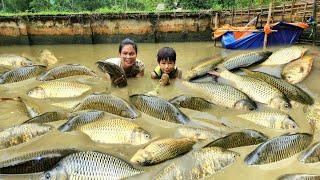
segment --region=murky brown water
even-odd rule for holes
[[[177,80],[167,87],[159,87],[158,81],[150,79],[150,73],[157,64],[156,59],[157,50],[165,46],[172,46],[177,52],[177,66],[185,72],[205,58],[215,56],[227,56],[237,52],[214,47],[212,42],[196,42],[191,43],[172,43],[150,44],[138,44],[139,47],[138,58],[144,61],[146,66],[145,77],[128,80],[128,87],[120,89],[110,87],[110,82],[104,79],[88,78],[77,78],[78,81],[91,85],[94,89],[90,92],[107,91],[127,99],[129,95],[137,93],[157,92],[159,96],[168,99],[184,93],[192,93]],[[109,145],[94,143],[85,135],[79,132],[62,133],[55,131],[31,142],[0,151],[0,161],[25,151],[31,151],[35,149],[47,149],[59,147],[76,147],[82,150],[95,150],[110,153],[127,160],[142,146],[116,145]],[[40,50],[46,48],[52,51],[60,61],[59,64],[82,64],[96,71],[98,71],[94,63],[98,60],[110,57],[117,57],[118,44],[106,44],[104,45],[52,45],[30,46],[4,46],[0,47],[0,54],[5,53],[12,53],[35,58],[39,55]],[[320,168],[318,163],[307,165],[301,163],[297,160],[297,156],[275,163],[261,166],[247,166],[243,161],[246,155],[252,151],[256,146],[237,148],[232,150],[241,153],[241,158],[234,164],[214,176],[215,179],[275,179],[279,176],[286,173],[319,173]],[[39,84],[35,79],[31,79],[17,83],[4,85],[0,85],[0,97],[12,97],[21,96],[25,98],[42,113],[44,112],[62,109],[51,104],[62,103],[72,105],[80,101],[84,97],[69,99],[54,99],[36,100],[26,96],[27,91]],[[186,109],[182,109],[189,117],[193,119],[224,122],[227,125],[241,129],[248,128],[252,128],[262,132],[271,137],[277,136],[287,132],[268,129],[264,129],[249,122],[245,121],[240,121],[234,116],[240,112],[220,107],[216,107],[211,110],[206,112],[199,112]],[[24,113],[19,102],[7,101],[5,102],[0,102],[0,129],[24,122],[28,118]],[[154,138],[161,138],[174,136],[175,128],[180,125],[169,124],[146,115],[142,115],[136,122],[151,133]],[[316,47],[308,46],[310,53],[315,54],[315,59],[313,69],[310,75],[299,86],[311,93],[317,100],[320,94],[320,86],[318,85],[320,72],[320,62],[318,57],[320,53],[320,47]],[[310,132],[310,126],[306,121],[302,105],[295,104],[290,114],[300,126],[298,132]],[[148,179],[163,166],[168,162],[158,165],[145,168],[147,172],[135,178],[137,179]],[[275,74],[279,73],[279,68],[268,69],[260,67],[259,70],[264,70],[270,73]],[[53,125],[58,126],[66,121],[53,122]],[[33,177],[31,176],[19,176],[20,178]],[[11,179],[17,179],[17,176],[12,176]],[[315,137],[315,141],[319,141],[319,137]]]

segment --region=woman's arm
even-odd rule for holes
[[[137,77],[143,77],[144,75],[144,70],[140,71],[136,76]]]

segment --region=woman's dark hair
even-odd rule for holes
[[[119,48],[119,52],[120,54],[122,50],[125,45],[132,45],[136,52],[137,53],[138,53],[138,49],[136,43],[132,40],[128,38],[125,39],[120,43]]]
[[[176,60],[176,53],[174,49],[169,47],[164,47],[160,49],[157,54],[157,60],[159,64],[161,60],[173,61],[175,64]]]

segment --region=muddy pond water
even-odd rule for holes
[[[11,84],[0,85],[0,97],[15,97],[19,96],[25,99],[33,105],[36,109],[42,113],[49,111],[65,109],[64,110],[70,111],[72,106],[76,104],[87,95],[93,92],[108,92],[128,100],[128,96],[134,94],[152,92],[163,98],[168,99],[183,94],[187,94],[198,95],[183,85],[180,80],[172,81],[171,85],[165,87],[159,86],[159,81],[150,79],[150,74],[153,69],[157,65],[156,56],[157,51],[162,47],[167,46],[173,47],[177,53],[177,66],[184,72],[188,71],[191,67],[201,62],[205,59],[211,57],[223,56],[223,57],[249,51],[241,51],[227,50],[220,47],[214,47],[213,42],[192,42],[188,43],[161,43],[157,44],[149,43],[138,43],[138,58],[144,61],[146,68],[144,77],[129,79],[127,88],[115,88],[110,85],[110,81],[106,79],[102,73],[98,73],[100,78],[82,77],[76,77],[76,81],[90,85],[93,89],[88,93],[78,98],[54,99],[48,99],[40,100],[29,97],[26,94],[28,90],[40,84],[35,78]],[[16,156],[23,152],[31,151],[37,149],[48,149],[60,147],[73,147],[83,150],[94,150],[109,153],[126,160],[129,160],[137,150],[143,146],[101,144],[93,142],[90,138],[81,132],[75,131],[64,133],[55,130],[33,141],[8,148],[0,151],[0,161]],[[55,66],[63,64],[81,64],[86,66],[97,72],[99,71],[94,63],[98,60],[105,59],[111,57],[116,57],[118,54],[118,44],[100,44],[96,45],[46,45],[24,46],[0,46],[0,54],[6,53],[10,53],[27,56],[31,59],[36,59],[42,49],[49,49],[60,60]],[[288,173],[316,173],[320,174],[320,168],[319,163],[309,164],[303,164],[297,160],[297,155],[287,159],[274,163],[258,166],[248,166],[243,161],[247,154],[248,154],[258,146],[250,146],[246,147],[231,149],[241,154],[237,162],[226,168],[208,179],[263,179],[267,180],[271,179],[275,179],[281,175]],[[289,131],[284,131],[262,128],[248,121],[241,120],[234,116],[242,112],[225,108],[216,106],[210,110],[202,112],[181,108],[191,119],[208,122],[221,122],[237,130],[246,129],[255,129],[271,137],[276,137]],[[151,133],[153,138],[175,137],[175,130],[179,125],[168,123],[144,114],[139,118],[135,122]],[[0,130],[23,122],[28,119],[19,102],[13,101],[0,102]],[[304,46],[310,49],[308,53],[314,55],[314,61],[313,68],[309,76],[302,82],[297,85],[307,91],[317,100],[320,95],[320,87],[319,83],[320,71],[320,47]],[[306,120],[303,105],[295,103],[292,109],[289,113],[294,120],[298,123],[299,127],[295,132],[311,132],[310,126]],[[146,167],[141,167],[147,172],[138,176],[128,179],[151,179],[158,170],[170,162],[168,161],[158,165]],[[272,74],[279,74],[281,67],[266,68],[266,67],[252,67]],[[37,179],[37,175],[25,175],[21,176],[5,176],[0,178],[11,179],[22,179],[26,178]],[[52,123],[55,127],[63,124],[65,120]],[[271,52],[279,48],[278,47],[274,48],[270,48]],[[319,137],[314,137],[315,141],[319,141]],[[264,109],[264,106],[259,106],[260,109]],[[66,107],[60,107],[62,103]]]

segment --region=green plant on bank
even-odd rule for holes
[[[268,4],[270,0],[0,0],[0,14],[3,15],[14,15],[37,14],[63,14],[67,13],[76,14],[84,12],[89,13],[120,13],[124,12],[128,13],[137,12],[157,12],[156,8],[159,3],[165,4],[165,8],[162,12],[171,12],[180,9],[187,11],[196,12],[200,10],[206,10],[210,9],[215,10],[229,9],[233,7],[236,8],[241,8],[256,7],[263,4]],[[284,3],[284,0],[272,0],[276,4]],[[291,1],[287,2],[291,4]]]

